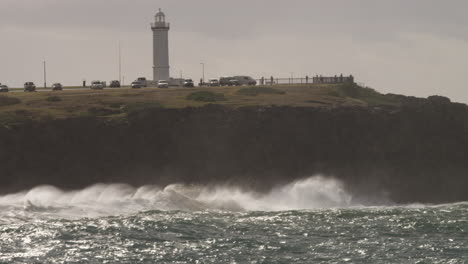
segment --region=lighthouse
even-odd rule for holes
[[[153,32],[153,80],[155,81],[164,80],[169,81],[170,74],[169,71],[170,68],[169,63],[169,52],[168,35],[170,27],[170,24],[165,22],[165,14],[159,8],[159,12],[155,16],[155,22],[151,24],[151,28]]]

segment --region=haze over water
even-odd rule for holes
[[[365,204],[379,204],[379,206],[364,206],[353,201],[340,182],[320,177],[313,177],[308,179],[281,186],[266,194],[250,193],[237,188],[226,187],[173,185],[163,189],[156,186],[146,186],[137,189],[126,185],[96,185],[82,190],[65,192],[49,186],[38,187],[24,192],[0,197],[0,263],[227,263],[468,263],[468,203],[437,205],[416,205],[396,206],[370,200]]]

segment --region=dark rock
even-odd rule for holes
[[[397,202],[427,202],[436,203],[468,200],[468,162],[468,107],[460,104],[445,104],[443,108],[433,104],[423,103],[398,109],[392,108],[338,108],[334,109],[290,107],[246,107],[237,109],[216,105],[197,108],[172,109],[152,108],[144,114],[140,113],[129,115],[128,122],[107,122],[90,116],[65,120],[53,120],[26,123],[13,129],[0,128],[0,191],[4,193],[22,190],[43,184],[48,184],[70,189],[82,188],[98,182],[120,182],[134,185],[184,183],[230,183],[261,191],[269,190],[277,185],[318,174],[332,176],[343,181],[355,197],[385,195]]]

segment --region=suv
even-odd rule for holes
[[[36,91],[36,87],[34,83],[32,82],[26,82],[24,85],[24,91],[27,92],[34,92]]]
[[[192,79],[185,79],[183,83],[183,86],[186,87],[194,87],[194,83]]]
[[[113,88],[120,88],[121,86],[120,82],[117,80],[112,80],[110,83],[110,87]]]
[[[234,77],[221,77],[219,81],[219,84],[222,86],[231,86],[230,80],[234,79],[232,78]]]
[[[59,83],[54,83],[52,86],[52,91],[61,91],[63,90],[63,86]]]
[[[9,90],[7,85],[1,85],[0,83],[0,92],[8,92]]]
[[[169,87],[169,83],[165,80],[159,80],[158,83],[158,88],[167,88]]]
[[[239,85],[255,85],[257,84],[256,80],[249,76],[236,76],[232,78],[236,80],[239,82]]]
[[[231,86],[239,86],[241,85],[239,81],[236,79],[231,79],[230,81],[229,79],[228,85]]]
[[[104,86],[103,82],[99,81],[93,81],[91,85],[91,89],[103,89],[104,87]]]

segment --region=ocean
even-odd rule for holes
[[[120,184],[97,184],[82,190],[63,191],[51,186],[41,186],[19,193],[0,196],[0,263],[445,263],[468,263],[468,203],[433,205],[416,204],[396,205],[388,201],[368,201],[364,204],[355,202],[338,181],[321,177],[313,177],[276,188],[268,193],[254,193],[230,186],[201,186],[173,185],[162,188],[155,186],[145,186],[138,188]]]

